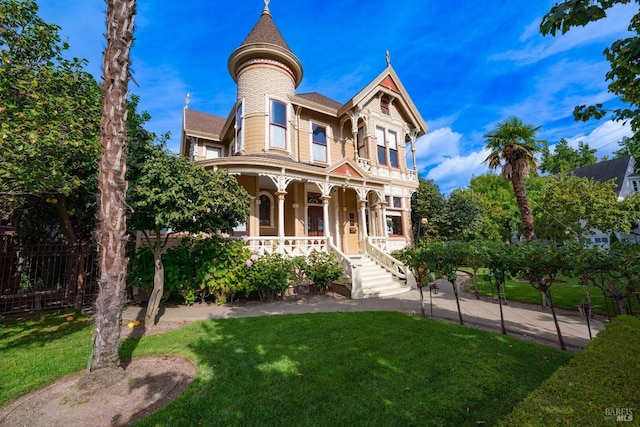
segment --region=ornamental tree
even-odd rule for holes
[[[566,350],[566,346],[563,339],[557,318],[551,295],[551,287],[560,273],[571,273],[571,266],[569,263],[571,252],[566,246],[543,243],[539,240],[518,245],[512,260],[511,275],[520,275],[528,280],[529,284],[535,289],[539,291],[547,301],[552,314],[557,333],[560,346],[562,350]]]
[[[162,254],[165,250],[170,236],[178,232],[197,233],[205,233],[232,232],[234,227],[245,221],[249,213],[250,196],[237,182],[234,177],[222,171],[213,171],[168,151],[163,144],[153,145],[143,138],[130,146],[130,153],[134,150],[140,155],[144,153],[144,163],[139,163],[135,175],[130,177],[131,186],[126,197],[133,212],[130,216],[130,228],[141,231],[154,256],[154,286],[150,296],[145,318],[145,328],[149,331],[156,323],[156,318],[164,287],[164,270],[162,262]]]

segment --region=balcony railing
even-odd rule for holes
[[[403,181],[418,182],[417,170],[407,170],[406,172],[402,172],[398,169],[390,169],[387,167],[380,167],[372,164],[371,159],[359,158],[357,160],[358,165],[365,171],[371,174],[371,175],[386,178],[390,178]]]

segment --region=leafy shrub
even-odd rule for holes
[[[343,275],[343,271],[334,255],[327,252],[313,252],[308,258],[308,267],[306,273],[306,275],[323,294],[333,281],[338,279]]]
[[[252,253],[243,241],[227,239],[215,236],[200,241],[194,249],[194,259],[196,263],[196,283],[201,291],[206,291],[215,297],[217,304],[224,304],[236,293],[248,291],[247,285],[248,261]]]
[[[288,288],[292,279],[294,263],[293,259],[285,257],[278,253],[270,253],[259,258],[255,253],[246,265],[250,265],[247,280],[250,289],[255,289],[258,293],[262,301],[271,301],[276,297],[283,294]]]

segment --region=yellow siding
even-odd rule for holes
[[[265,120],[264,116],[255,116],[245,118],[244,137],[244,146],[245,154],[249,154],[262,153],[265,142]]]

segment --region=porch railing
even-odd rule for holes
[[[275,252],[281,253],[286,255],[295,256],[302,255],[307,256],[314,252],[323,252],[327,251],[327,239],[325,236],[309,237],[286,237],[282,240],[277,236],[260,236],[258,237],[245,237],[244,239],[249,247],[255,250],[262,255]]]
[[[394,258],[390,255],[383,251],[383,247],[378,246],[378,244],[382,244],[381,240],[385,240],[383,238],[369,237],[364,241],[365,245],[365,252],[381,266],[392,274],[400,279],[405,280],[407,279],[406,270],[406,266],[400,261]]]

